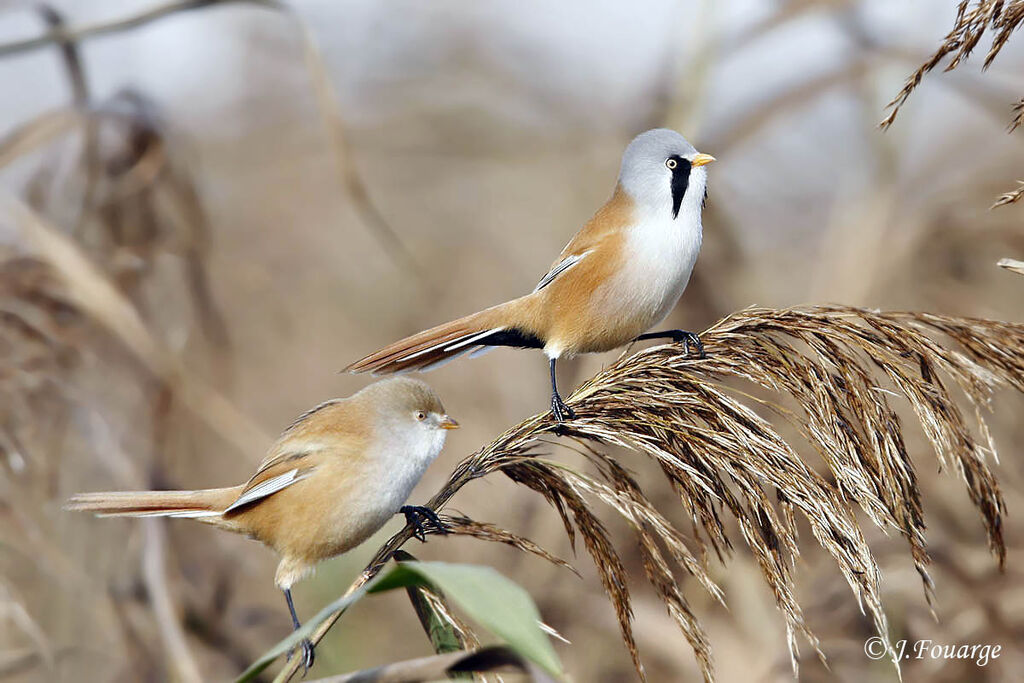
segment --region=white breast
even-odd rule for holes
[[[402,438],[391,439],[387,450],[368,460],[370,464],[360,475],[360,485],[353,488],[346,501],[346,510],[338,510],[340,526],[346,527],[345,535],[351,546],[360,543],[378,530],[392,518],[407,500],[428,467],[440,453],[444,445],[446,434],[444,430],[430,430],[430,438],[424,439],[420,431],[429,427],[414,425],[413,430]]]
[[[639,329],[647,330],[661,322],[674,307],[687,285],[701,247],[702,233],[699,209],[694,213],[684,213],[682,209],[678,218],[674,220],[665,210],[639,215],[637,223],[629,229],[625,252],[625,261],[603,298],[605,305],[618,309],[617,319],[631,321]]]

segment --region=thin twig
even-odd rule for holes
[[[125,31],[142,26],[175,13],[219,5],[234,4],[248,4],[271,7],[276,7],[279,3],[268,0],[185,0],[163,3],[115,20],[99,22],[71,28],[57,26],[40,36],[32,38],[0,44],[0,57],[46,47],[54,43],[62,44]]]
[[[142,575],[165,648],[170,660],[169,665],[176,671],[176,679],[182,683],[202,683],[202,678],[199,668],[188,647],[179,616],[169,589],[165,566],[165,548],[166,542],[164,524],[163,520],[147,519],[143,521],[144,535],[144,545],[142,559]]]

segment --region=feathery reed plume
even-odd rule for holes
[[[990,30],[995,34],[981,68],[987,69],[1008,41],[1011,34],[1024,23],[1024,0],[978,0],[972,8],[968,0],[960,0],[955,24],[935,52],[908,78],[900,92],[887,106],[891,111],[879,126],[885,129],[892,125],[899,111],[927,73],[931,71],[948,57],[953,55],[943,71],[951,71],[972,53],[984,34]],[[1016,114],[1011,127],[1011,131],[1020,121],[1020,103],[1015,108]]]
[[[910,405],[943,468],[953,470],[963,481],[985,527],[991,551],[1002,567],[1006,553],[1002,532],[1003,498],[985,459],[996,454],[981,413],[995,387],[1008,386],[1024,392],[1024,325],[919,313],[883,313],[839,306],[811,306],[781,310],[749,309],[730,315],[702,334],[708,358],[694,360],[675,344],[649,348],[619,360],[580,387],[568,400],[578,418],[559,427],[548,414],[534,416],[512,428],[461,462],[429,505],[439,510],[468,482],[498,471],[542,495],[559,514],[570,542],[580,537],[594,562],[619,621],[622,637],[641,677],[644,672],[632,629],[628,579],[622,558],[593,509],[599,500],[623,517],[635,531],[645,574],[693,649],[707,681],[713,678],[710,645],[672,570],[678,566],[720,602],[725,597],[709,574],[709,548],[724,561],[735,545],[723,516],[732,516],[784,616],[794,671],[799,638],[824,658],[794,592],[798,517],[804,518],[817,542],[831,556],[879,635],[888,642],[888,627],[879,596],[879,569],[855,514],[855,505],[883,530],[893,529],[905,539],[929,603],[933,594],[920,489],[893,396]],[[656,507],[621,462],[598,450],[607,446],[623,447],[657,462],[691,521],[692,532],[684,536]],[[593,466],[594,475],[539,456],[538,447],[560,429],[577,442],[576,450]],[[816,454],[828,474],[819,473],[755,407],[776,415],[797,428],[806,455]],[[406,527],[380,549],[349,591],[371,579],[413,532]],[[978,422],[977,437],[957,401],[958,393],[973,407]],[[319,642],[340,613],[321,624],[312,639]],[[298,669],[292,661],[276,680],[288,681]]]
[[[1008,132],[1012,132],[1022,125],[1024,125],[1024,98],[1021,98],[1018,102],[1013,105],[1014,116],[1008,128]]]

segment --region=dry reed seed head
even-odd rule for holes
[[[801,483],[832,507],[811,525],[823,545],[829,544],[854,590],[872,612],[880,633],[885,625],[877,594],[877,570],[852,517],[844,513],[848,500],[860,504],[877,524],[894,526],[906,536],[928,597],[932,593],[919,492],[899,420],[873,373],[880,369],[910,400],[940,458],[952,458],[988,528],[992,550],[1001,560],[1005,552],[999,526],[1003,503],[983,455],[938,374],[940,370],[951,375],[972,401],[984,401],[990,388],[1002,380],[1017,385],[1024,374],[1020,363],[1004,345],[1019,346],[1024,337],[1020,326],[988,321],[954,322],[933,316],[883,315],[855,309],[821,308],[785,311],[746,311],[727,319],[704,335],[710,358],[698,367],[712,376],[736,375],[770,389],[792,394],[805,412],[797,419],[803,435],[824,458],[836,480],[836,495],[797,464],[794,473],[806,479]],[[569,400],[582,418],[573,424],[575,434],[641,450],[653,443],[669,444],[683,437],[679,428],[672,439],[664,426],[668,414],[677,419],[677,429],[691,420],[671,411],[689,397],[697,400],[688,411],[715,428],[709,433],[696,423],[685,433],[705,458],[711,454],[731,455],[752,447],[776,472],[795,461],[785,445],[764,436],[773,431],[766,424],[759,434],[756,416],[714,398],[722,398],[685,371],[696,364],[668,346],[641,352],[590,381]],[[773,548],[784,542],[794,551],[796,538],[762,504],[748,517],[734,499],[729,509],[741,519],[769,520],[770,524],[742,526],[748,544],[757,540],[755,529],[770,549],[758,557],[779,601],[791,595],[782,563],[773,560]],[[778,481],[778,494],[785,500],[783,517],[790,520],[797,508],[812,516],[816,511]],[[927,327],[942,332],[965,348],[967,355],[941,347],[923,333]],[[587,422],[590,404],[603,423],[615,422],[611,433]],[[712,450],[723,434],[743,435],[726,449]],[[643,415],[644,402],[653,395],[661,398],[659,409]],[[790,630],[803,630],[797,609],[783,609],[791,614]],[[778,335],[800,339],[811,352],[806,355]],[[666,458],[664,447],[649,449],[654,457]],[[675,471],[671,459],[662,466],[668,475]],[[646,386],[634,396],[627,392],[639,384]],[[695,485],[707,489],[706,474]],[[673,483],[685,491],[686,481]],[[638,425],[651,426],[646,434]]]
[[[1019,127],[1024,124],[1024,98],[1022,98],[1012,106],[1013,113],[1013,117],[1008,127],[1008,132],[1012,133]]]
[[[767,425],[720,394],[703,392],[691,386],[691,391],[675,392],[676,396],[693,396],[696,400],[687,413],[672,413],[676,406],[659,405],[648,414],[643,414],[645,407],[635,402],[628,408],[638,419],[617,420],[618,416],[603,415],[600,426],[590,425],[578,430],[579,434],[643,452],[675,465],[683,483],[689,478],[688,463],[674,462],[678,455],[653,445],[657,438],[642,432],[649,423],[673,422],[678,435],[688,432],[695,452],[718,468],[713,486],[739,521],[745,540],[751,548],[786,618],[790,632],[799,631],[817,650],[817,641],[804,624],[800,609],[794,598],[790,567],[798,551],[794,530],[784,525],[771,506],[762,503],[766,493],[754,472],[753,463],[746,458],[736,459],[733,454],[758,450],[764,453],[789,451],[785,443],[768,436],[769,428],[758,434]],[[849,518],[842,529],[834,525],[830,533],[825,532],[830,520],[837,520],[847,515],[846,511],[794,455],[775,453],[774,472],[760,473],[772,476],[783,471],[793,478],[795,485],[786,487],[789,493],[807,513],[816,534],[847,571],[848,579],[867,595],[869,604],[876,604],[877,581],[863,568],[871,562],[856,525]],[[620,396],[616,394],[595,396],[591,400],[602,405],[602,412]],[[688,418],[693,412],[710,424],[695,424]],[[732,486],[740,490],[738,497],[731,493]],[[777,485],[785,488],[788,484],[779,478]],[[854,549],[855,558],[849,558],[849,549]],[[824,504],[825,510],[813,509]],[[746,430],[740,439],[734,437]]]
[[[879,569],[852,508],[857,504],[878,527],[897,529],[906,540],[928,599],[933,594],[920,492],[903,425],[890,397],[910,405],[940,463],[947,463],[965,483],[986,528],[991,549],[1002,565],[1006,554],[1000,522],[1006,506],[986,460],[993,451],[980,407],[987,405],[992,389],[1006,384],[1024,392],[1024,325],[917,313],[888,313],[838,306],[813,306],[779,310],[750,308],[730,315],[702,334],[708,358],[696,360],[674,345],[655,346],[622,358],[578,388],[567,400],[579,417],[561,426],[597,473],[596,477],[538,457],[537,449],[558,427],[548,413],[527,419],[462,461],[429,505],[439,510],[469,481],[499,471],[540,494],[557,510],[571,543],[582,537],[618,618],[622,638],[641,677],[643,669],[632,629],[628,578],[621,555],[591,507],[591,499],[605,503],[629,523],[637,537],[644,572],[691,645],[706,679],[712,680],[711,648],[673,573],[669,559],[692,576],[716,599],[725,599],[707,571],[706,542],[724,559],[733,545],[722,516],[731,514],[785,620],[792,665],[797,666],[799,635],[823,658],[819,641],[807,625],[795,593],[794,570],[799,553],[796,515],[804,517],[816,542],[831,556],[877,633],[888,642],[888,627],[879,596]],[[682,501],[694,535],[687,539],[659,511],[621,463],[598,450],[599,445],[623,447],[653,459]],[[788,422],[828,471],[828,478],[811,468],[770,422],[756,413],[752,406],[767,409]],[[409,536],[404,530],[382,547],[355,586],[369,580]],[[948,385],[949,379],[974,407],[984,445],[974,437]],[[465,532],[507,542],[503,533],[466,522]],[[737,379],[776,396],[763,399],[737,388]],[[331,620],[313,634],[316,641],[330,628]],[[534,552],[514,539],[512,545]]]
[[[933,54],[908,78],[900,92],[887,106],[891,111],[880,125],[884,129],[892,125],[900,109],[919,84],[925,74],[931,71],[949,56],[950,60],[944,70],[951,71],[968,58],[987,30],[993,32],[992,43],[983,63],[983,69],[987,69],[1005,45],[1012,33],[1024,23],[1024,0],[978,0],[972,8],[967,0],[961,0],[953,27]]]
[[[460,515],[439,515],[445,527],[443,532],[430,526],[425,529],[428,534],[447,534],[467,536],[490,542],[501,543],[542,558],[553,564],[567,569],[578,575],[576,569],[566,561],[553,555],[532,541],[516,534],[489,523],[475,521],[468,517]]]
[[[507,465],[503,470],[511,479],[541,493],[559,512],[569,537],[573,541],[578,533],[594,563],[605,591],[615,610],[623,640],[626,645],[634,665],[642,680],[646,678],[632,629],[632,611],[626,570],[605,528],[585,500],[575,491],[563,472],[557,468],[538,460]]]
[[[724,605],[724,595],[706,572],[706,568],[693,557],[682,538],[665,518],[658,513],[636,482],[623,467],[610,457],[591,451],[591,458],[608,484],[603,484],[577,472],[562,468],[567,481],[579,495],[594,495],[611,507],[629,522],[636,535],[643,568],[649,582],[666,605],[670,615],[676,622],[694,650],[706,681],[712,681],[711,650],[706,634],[685,599],[657,542],[659,538],[672,558],[698,579],[710,593]]]

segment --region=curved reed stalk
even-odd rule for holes
[[[879,595],[879,570],[854,511],[859,506],[877,526],[904,536],[930,602],[933,593],[920,492],[896,403],[909,404],[943,468],[952,469],[965,484],[986,528],[989,546],[1001,567],[1006,553],[1002,533],[1003,499],[986,459],[996,455],[981,413],[994,388],[1007,385],[1024,392],[1024,325],[919,313],[886,313],[836,306],[811,306],[783,310],[749,309],[730,315],[702,334],[708,358],[691,358],[676,344],[649,348],[622,358],[581,386],[568,401],[578,416],[563,429],[594,468],[590,475],[539,456],[537,448],[559,430],[548,413],[528,418],[462,461],[430,504],[439,510],[469,481],[498,472],[541,494],[556,509],[572,542],[579,536],[598,569],[604,588],[617,613],[622,636],[640,675],[643,669],[632,631],[628,578],[618,549],[593,511],[599,500],[624,517],[635,531],[645,573],[693,649],[707,680],[713,680],[710,644],[672,571],[677,565],[719,601],[725,598],[708,573],[708,547],[724,560],[734,545],[723,516],[733,516],[743,542],[756,560],[786,622],[794,670],[800,638],[823,657],[794,593],[794,566],[799,553],[796,518],[803,517],[818,544],[829,553],[880,636],[889,639]],[[621,462],[599,450],[607,446],[621,446],[654,461],[678,495],[693,527],[685,535],[659,512]],[[412,533],[407,527],[383,545],[350,590],[370,580]],[[802,443],[789,443],[763,414],[772,414],[795,427]],[[957,398],[974,408],[977,430],[971,428]],[[294,661],[276,679],[286,681],[297,671]],[[317,642],[333,624],[337,614],[314,633]]]

